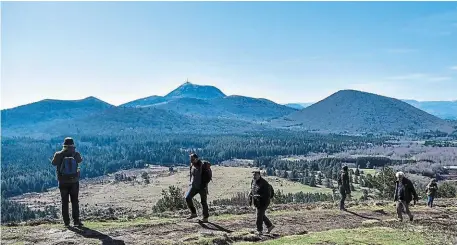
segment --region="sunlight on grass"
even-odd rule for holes
[[[311,244],[375,244],[398,245],[415,245],[428,244],[427,240],[423,234],[416,232],[407,232],[390,228],[382,227],[377,227],[373,228],[345,229],[332,230],[328,231],[311,233],[307,235],[297,236],[291,236],[264,242],[258,244],[273,245],[288,245]],[[245,245],[253,243],[236,243],[239,245],[243,244]]]

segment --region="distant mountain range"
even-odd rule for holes
[[[457,100],[455,101],[426,101],[406,100],[402,100],[416,107],[440,118],[445,119],[457,120]]]
[[[427,101],[405,100],[401,100],[417,108],[443,119],[457,120],[457,101]],[[313,104],[314,103],[290,103],[285,105],[299,110],[303,109]]]
[[[212,86],[202,86],[186,82],[165,96],[153,96],[137,100],[121,105],[123,107],[152,107],[169,111],[173,111],[185,115],[198,116],[203,117],[232,119],[254,121],[262,121],[287,115],[297,110],[265,99],[259,99],[237,95],[227,96],[217,88]]]
[[[214,86],[203,86],[186,82],[165,96],[156,95],[140,99],[118,106],[111,105],[94,97],[73,101],[45,100],[1,111],[2,136],[21,136],[48,137],[77,134],[89,135],[94,134],[100,135],[147,133],[190,133],[211,134],[248,132],[276,128],[291,128],[299,130],[315,130],[327,132],[372,132],[385,133],[403,131],[441,130],[451,133],[452,127],[450,122],[440,119],[399,100],[373,94],[351,90],[340,91],[315,104],[281,105],[269,100],[236,95],[228,96]],[[300,109],[297,105],[305,107]]]
[[[437,130],[449,132],[453,131],[452,125],[448,122],[414,107],[402,101],[392,98],[369,93],[352,90],[343,90],[333,94],[327,98],[308,107],[275,121],[275,124],[290,127],[300,127],[309,130],[315,130],[331,132],[355,132],[378,133],[382,132],[387,133],[403,131],[408,131]]]
[[[305,108],[313,104],[314,103],[289,103],[284,105],[295,109],[296,109],[300,110]]]

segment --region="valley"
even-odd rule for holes
[[[395,244],[405,229],[412,232],[402,244],[428,244],[432,239],[437,244],[451,244],[454,240],[455,201],[457,189],[452,166],[457,165],[457,151],[454,143],[457,139],[457,122],[438,118],[397,99],[351,90],[340,91],[317,103],[302,108],[280,105],[269,100],[225,94],[216,87],[186,83],[164,96],[153,96],[114,106],[92,97],[76,101],[46,100],[2,111],[2,244],[152,244],[211,244],[244,244],[251,242],[270,244],[338,244],[343,229],[356,241],[367,241],[365,235],[380,244]],[[76,140],[76,149],[84,156],[81,168],[80,207],[87,229],[82,231],[61,229],[60,221],[60,193],[56,187],[55,168],[49,164],[54,152],[61,149],[62,139],[70,135]],[[182,220],[189,212],[183,199],[189,180],[189,155],[192,151],[211,162],[214,175],[209,190],[211,223],[207,225]],[[270,210],[278,227],[272,235],[260,236],[252,234],[253,210],[246,204],[253,169],[259,169],[276,191]],[[395,223],[392,197],[395,171],[404,171],[413,182],[420,196],[419,205],[413,208],[418,218],[412,223]],[[351,195],[348,199],[349,212],[342,213],[336,210],[339,197],[337,178],[343,165],[349,166]],[[425,209],[425,188],[431,178],[437,178],[440,186],[436,209]],[[434,229],[437,234],[429,235],[426,231]]]

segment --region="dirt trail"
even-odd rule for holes
[[[409,224],[416,226],[434,229],[449,235],[457,234],[457,209],[438,207],[434,209],[422,208],[411,208],[416,217],[413,223],[408,222],[400,223],[396,222],[394,218],[393,207],[350,208],[348,212],[341,212],[334,209],[317,209],[309,210],[303,209],[299,211],[285,210],[274,212],[269,215],[276,227],[272,234],[259,237],[251,233],[255,228],[255,214],[233,215],[226,215],[211,217],[210,223],[201,224],[196,221],[189,221],[181,219],[148,220],[140,222],[133,221],[123,222],[87,222],[87,229],[82,230],[72,229],[68,230],[59,225],[53,225],[47,224],[36,226],[2,227],[2,244],[122,244],[229,244],[239,241],[256,241],[276,238],[282,236],[302,234],[312,232],[343,228],[347,229],[365,226],[401,226]]]

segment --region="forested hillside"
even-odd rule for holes
[[[368,143],[381,143],[381,140],[358,137],[334,135],[324,135],[283,131],[268,131],[260,133],[206,136],[195,134],[190,135],[178,134],[171,135],[167,134],[157,135],[142,134],[126,136],[83,136],[75,137],[77,149],[83,155],[84,161],[81,172],[83,178],[99,176],[122,169],[137,168],[142,167],[146,164],[159,164],[163,165],[176,164],[188,164],[188,153],[195,151],[204,158],[216,163],[229,159],[236,158],[253,159],[257,157],[284,155],[302,155],[311,152],[325,152],[329,154],[342,151],[351,147],[364,145]],[[63,136],[47,140],[36,140],[28,138],[2,138],[2,196],[7,197],[29,192],[40,192],[56,185],[55,170],[50,161],[55,151],[61,149]]]

